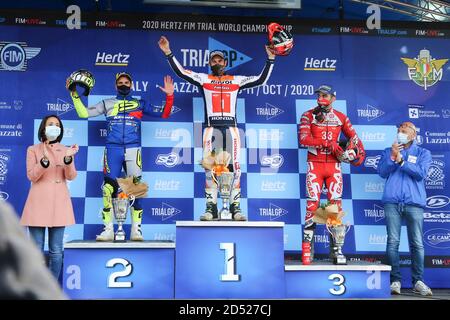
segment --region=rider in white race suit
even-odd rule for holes
[[[241,143],[236,118],[236,107],[237,95],[241,89],[251,88],[265,84],[270,77],[274,64],[275,56],[266,45],[268,58],[261,73],[256,76],[236,76],[225,74],[225,69],[228,62],[223,51],[215,50],[210,52],[209,64],[213,74],[198,73],[185,69],[175,57],[170,48],[168,39],[162,35],[158,43],[167,58],[170,65],[177,75],[183,79],[199,87],[204,99],[205,115],[203,138],[203,159],[219,148],[229,151],[231,155],[230,171],[234,173],[235,177],[231,199],[230,211],[234,220],[245,221],[246,217],[242,213],[240,207],[240,198],[241,194],[240,183],[240,167],[239,163]],[[218,219],[217,202],[217,186],[212,178],[210,170],[205,169],[206,179],[205,193],[206,201],[206,210],[200,220],[214,220]]]

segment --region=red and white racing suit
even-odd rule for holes
[[[205,127],[203,135],[203,151],[204,157],[208,156],[215,148],[221,148],[230,152],[232,159],[232,170],[235,174],[234,188],[239,188],[240,182],[240,167],[239,162],[241,145],[239,132],[237,126],[236,115],[237,95],[241,89],[251,88],[265,84],[271,75],[274,63],[274,59],[268,59],[261,73],[257,76],[242,76],[226,75],[218,76],[202,73],[197,73],[183,68],[172,52],[167,57],[170,65],[176,74],[183,79],[199,87],[204,99],[205,117]],[[206,169],[206,189],[214,186],[210,171]]]
[[[330,108],[329,112],[323,111],[323,120],[319,122],[313,112],[315,109],[309,110],[302,114],[299,131],[299,140],[301,145],[308,147],[306,184],[307,200],[306,206],[305,229],[314,228],[315,225],[313,219],[314,213],[318,207],[320,202],[320,196],[324,181],[328,190],[327,198],[332,203],[336,203],[341,210],[341,202],[343,187],[343,182],[340,162],[333,153],[333,146],[337,145],[341,130],[348,139],[355,137],[356,133],[348,117],[339,111]]]

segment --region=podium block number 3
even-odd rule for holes
[[[121,258],[115,258],[108,260],[106,264],[106,267],[111,268],[115,266],[117,264],[121,264],[124,268],[123,270],[114,272],[109,275],[108,280],[108,288],[131,288],[134,284],[130,281],[118,282],[117,279],[121,277],[125,277],[130,275],[132,273],[132,269],[133,269],[132,265],[128,260]]]
[[[235,265],[236,261],[235,250],[235,244],[233,243],[220,243],[220,249],[225,251],[225,257],[224,255],[225,261],[224,260],[225,270],[225,274],[220,275],[220,280],[223,281],[239,281],[240,279],[240,275],[235,274]]]
[[[345,284],[344,286],[345,281],[345,277],[341,274],[340,274],[334,273],[336,274],[332,274],[327,278],[330,280],[336,280],[333,282],[334,288],[330,288],[329,291],[332,295],[341,295],[345,293],[346,289]]]

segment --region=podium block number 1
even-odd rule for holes
[[[132,272],[133,267],[131,263],[127,260],[122,258],[115,258],[108,260],[106,264],[106,267],[111,268],[115,266],[117,264],[121,264],[124,268],[123,270],[114,272],[109,275],[108,280],[108,288],[130,288],[134,285],[131,281],[127,281],[121,282],[117,281],[118,278],[123,277],[129,276]]]
[[[220,249],[225,251],[225,257],[224,255],[225,261],[224,260],[225,270],[225,274],[220,275],[220,280],[223,281],[239,281],[240,279],[240,275],[235,274],[235,265],[236,261],[235,250],[235,244],[233,243],[220,243]]]

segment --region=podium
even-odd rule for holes
[[[175,297],[184,299],[247,298],[285,298],[284,264],[283,222],[247,222],[225,221],[198,222],[194,221],[176,221],[176,242]]]
[[[63,289],[70,299],[268,299],[303,299],[390,298],[390,266],[384,265],[349,261],[347,265],[335,265],[330,262],[314,262],[310,265],[302,265],[300,261],[284,261],[283,222],[176,221],[176,245],[171,241],[150,241],[121,243],[86,241],[72,241],[65,244],[63,276]]]
[[[118,243],[108,242],[82,241],[72,241],[65,244],[63,276],[63,290],[70,299],[127,299],[174,298],[174,252],[175,244],[171,241],[151,241]]]
[[[388,298],[391,296],[390,289],[390,275],[391,267],[387,265],[374,264],[357,262],[348,262],[348,265],[335,265],[330,262],[326,262],[314,263],[310,265],[302,265],[301,262],[291,262],[286,264],[285,268],[286,284],[286,298],[324,298],[328,299],[365,298]]]

